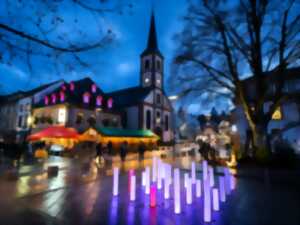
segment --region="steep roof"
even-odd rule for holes
[[[163,57],[159,49],[158,45],[156,29],[154,13],[152,11],[151,18],[150,27],[148,35],[148,40],[146,49],[143,51],[142,56],[145,55],[154,53],[160,55],[162,57]]]
[[[122,89],[118,91],[112,92],[107,94],[112,97],[114,101],[114,105],[117,107],[123,107],[135,105],[142,102],[151,91],[153,89],[150,87],[145,87],[138,86],[129,88],[126,89]]]

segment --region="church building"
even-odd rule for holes
[[[140,57],[140,82],[139,86],[119,90],[108,94],[110,96],[114,99],[115,107],[121,110],[123,116],[122,119],[124,128],[131,129],[147,129],[151,130],[160,136],[162,142],[169,142],[173,140],[174,134],[172,121],[172,106],[164,90],[164,58],[159,49],[156,31],[155,18],[152,12],[148,40],[146,48],[142,53]]]

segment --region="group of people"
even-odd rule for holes
[[[104,157],[103,157],[105,150],[109,155],[113,155],[113,146],[111,142],[108,142],[107,146],[105,147],[100,141],[96,146],[96,159],[100,162],[104,162]],[[125,141],[121,143],[119,147],[119,154],[122,161],[124,162],[125,160],[129,149],[128,148],[128,143],[129,142]],[[142,142],[139,143],[138,150],[139,158],[141,161],[144,157],[144,154],[146,150],[146,145]]]
[[[213,147],[208,143],[204,141],[198,141],[199,149],[200,150],[198,150],[202,157],[206,160],[212,159],[210,160],[214,161],[216,160],[216,149]]]

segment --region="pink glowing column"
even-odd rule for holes
[[[150,194],[150,167],[146,167],[145,176],[145,194]]]
[[[214,185],[214,172],[213,167],[209,166],[209,175],[210,187],[213,187]]]
[[[192,162],[191,167],[191,172],[192,184],[195,184],[196,182],[196,166],[195,162]]]
[[[219,193],[217,188],[213,188],[212,190],[213,196],[213,210],[215,211],[219,211],[220,207],[219,209]]]
[[[128,172],[128,190],[130,193],[131,185],[131,176],[135,175],[135,173],[133,169],[130,169]]]
[[[189,178],[189,174],[187,173],[185,173],[184,176],[184,187],[187,188],[187,183]]]
[[[201,180],[196,180],[196,197],[201,197]]]
[[[117,196],[119,191],[118,192],[119,180],[119,168],[116,168],[116,166],[113,170],[113,196]]]
[[[152,166],[152,182],[156,182],[157,178],[157,158],[155,157],[153,157]]]
[[[152,185],[150,191],[150,207],[155,207],[156,205],[156,186],[154,185]]]
[[[220,196],[220,200],[221,202],[225,202],[226,200],[225,185],[225,180],[223,176],[220,176],[219,179],[219,186]]]
[[[186,195],[186,203],[188,204],[192,204],[192,179],[190,178],[187,179]]]
[[[180,172],[178,168],[177,167],[174,171],[174,210],[175,214],[179,214],[181,212],[180,197]]]
[[[131,177],[130,193],[130,199],[131,201],[135,201],[136,197],[136,177],[137,176],[133,175]]]
[[[208,175],[208,164],[206,160],[205,159],[202,163],[202,167],[203,177],[203,181],[205,181],[207,179]]]
[[[209,179],[207,179],[203,181],[204,185],[204,221],[207,222],[211,222],[211,199],[210,188]]]

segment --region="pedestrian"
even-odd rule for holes
[[[96,146],[96,160],[100,165],[103,160],[104,162],[103,157],[103,151],[102,144],[100,141]]]
[[[139,160],[145,159],[144,158],[145,146],[144,142],[141,141],[139,144],[138,150],[139,156]]]
[[[109,141],[107,145],[108,154],[111,156],[112,154],[113,156],[113,146],[111,141]]]
[[[120,149],[120,156],[122,161],[124,162],[126,157],[127,151],[127,147],[128,143],[125,141],[121,144]]]

